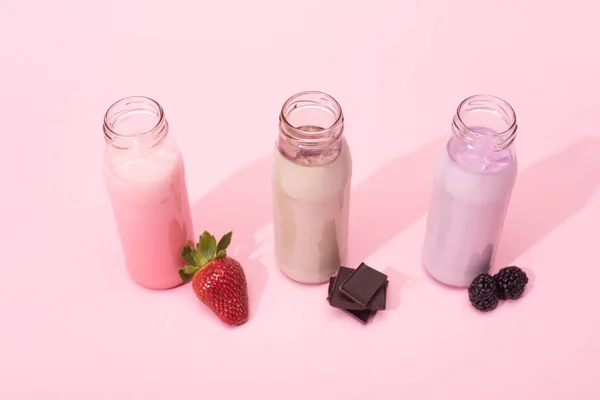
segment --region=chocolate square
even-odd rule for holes
[[[374,296],[387,282],[387,275],[384,274],[370,267],[364,263],[361,263],[359,267],[352,272],[342,283],[339,288],[339,291],[355,302],[365,307],[366,307]]]
[[[328,289],[328,295],[327,299],[329,300],[331,298],[332,290],[333,289],[336,278],[337,277],[330,277]]]
[[[333,277],[334,285],[330,288],[328,298],[330,305],[334,307],[349,310],[384,310],[386,306],[386,301],[387,281],[375,294],[372,299],[367,305],[366,307],[353,301],[342,293],[339,290],[341,284],[353,273],[353,269],[341,266],[335,279]]]
[[[350,310],[342,309],[342,311],[343,311],[350,315],[360,322],[364,324],[368,323],[369,319],[377,313],[377,310],[372,311],[370,310]]]
[[[340,309],[356,319],[361,323],[366,324],[372,316],[373,317],[377,312],[377,310],[370,310],[366,309],[362,310],[354,310]],[[328,292],[330,296],[334,287],[336,278],[334,277],[330,277]]]
[[[388,282],[387,278],[384,284],[375,294],[371,300],[367,305],[367,308],[371,310],[386,310],[387,289],[389,281]]]

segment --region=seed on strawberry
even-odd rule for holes
[[[249,314],[247,284],[245,273],[240,263],[227,255],[226,250],[231,241],[232,232],[225,234],[218,243],[213,235],[206,231],[200,236],[197,246],[185,246],[182,251],[181,257],[188,265],[179,270],[180,278],[185,282],[192,280],[192,287],[197,297],[206,305],[225,323],[229,325],[240,325],[248,321]]]

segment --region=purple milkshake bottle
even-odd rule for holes
[[[423,249],[423,263],[426,270],[433,278],[445,284],[458,287],[468,287],[477,275],[488,272],[494,260],[518,170],[514,143],[517,131],[516,115],[513,109],[506,101],[494,96],[481,94],[469,97],[459,104],[451,126],[451,136],[439,157],[434,179]]]

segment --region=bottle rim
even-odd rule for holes
[[[338,139],[343,133],[343,129],[338,129],[343,125],[344,119],[343,111],[341,106],[337,100],[331,96],[321,91],[304,91],[295,94],[286,100],[281,108],[279,117],[281,128],[281,132],[289,139],[301,142],[308,145],[312,144],[316,145],[332,141]],[[333,114],[335,119],[329,126],[322,126],[320,130],[308,131],[301,129],[301,127],[293,125],[289,120],[289,115],[295,110],[301,107],[309,105],[324,108]]]
[[[116,147],[121,148],[128,148],[127,143],[143,137],[147,137],[161,140],[164,135],[168,126],[163,108],[158,102],[151,98],[146,96],[128,96],[115,101],[107,110],[104,116],[103,123],[103,128],[105,140]],[[153,126],[147,129],[136,132],[121,132],[114,127],[120,119],[125,116],[145,110],[145,114],[154,116],[156,120]]]
[[[516,138],[517,128],[517,119],[516,114],[512,106],[505,100],[497,96],[486,94],[478,94],[467,97],[457,107],[455,116],[452,123],[454,136],[468,144],[484,137],[489,136],[489,133],[482,133],[475,130],[468,124],[464,120],[465,115],[474,110],[479,110],[484,109],[501,118],[505,123],[507,127],[501,131],[495,132],[493,136],[501,140],[494,150],[499,151],[509,148]]]

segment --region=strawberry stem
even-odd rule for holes
[[[226,250],[231,242],[232,232],[228,232],[221,238],[217,245],[216,238],[207,231],[204,231],[200,236],[197,244],[195,247],[187,245],[183,248],[180,255],[182,259],[187,265],[179,270],[180,277],[185,282],[193,278],[194,274],[216,258],[222,258],[227,256]]]

